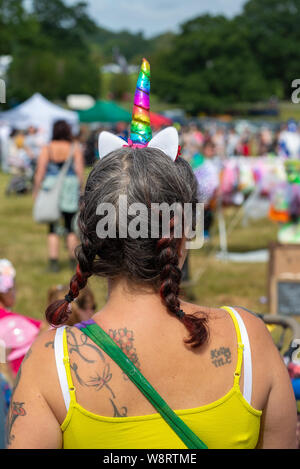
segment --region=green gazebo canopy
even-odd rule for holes
[[[81,111],[78,111],[79,117],[80,122],[101,122],[105,123],[124,122],[131,122],[132,117],[131,113],[121,107],[113,101],[106,101],[100,100],[95,103],[95,105],[89,109]]]

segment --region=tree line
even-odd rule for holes
[[[146,56],[151,61],[152,79],[152,91],[163,102],[176,104],[192,114],[226,112],[238,103],[267,100],[274,96],[280,99],[290,99],[292,81],[300,76],[300,0],[250,0],[245,4],[241,13],[233,18],[223,16],[202,15],[182,24],[178,33],[167,32],[162,35],[148,39],[140,32],[135,34],[125,31],[115,33],[99,26],[88,13],[86,3],[82,2],[69,6],[62,0],[32,0],[29,10],[23,0],[0,0],[0,55],[12,55],[13,60],[8,72],[7,98],[10,103],[22,101],[36,91],[41,91],[48,99],[63,100],[69,93],[87,93],[97,98],[101,89],[100,65],[112,61],[112,51],[116,46],[130,63],[139,64],[142,57]]]

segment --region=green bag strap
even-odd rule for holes
[[[145,396],[184,443],[188,449],[207,449],[207,446],[198,437],[168,405],[157,392],[130,360],[103,329],[92,320],[88,320],[76,325],[84,333],[104,351],[113,361],[117,363],[122,370]]]

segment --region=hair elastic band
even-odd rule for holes
[[[69,303],[73,302],[74,298],[71,294],[67,294],[65,297],[65,301],[67,301]]]
[[[175,313],[178,318],[181,319],[185,316],[185,312],[181,309],[180,309]]]

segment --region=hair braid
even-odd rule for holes
[[[160,295],[165,304],[170,312],[177,315],[180,309],[180,302],[178,298],[180,287],[179,289],[181,278],[181,271],[178,266],[177,240],[174,238],[163,238],[158,241],[157,246],[158,250],[160,250],[158,261],[160,270],[160,281],[161,279]]]
[[[80,290],[86,286],[90,273],[82,273],[78,263],[75,275],[71,278],[69,291],[64,300],[58,300],[49,305],[46,311],[46,318],[49,323],[54,326],[58,326],[66,322],[71,311],[69,306],[71,302],[78,296]]]
[[[93,262],[95,258],[97,248],[88,235],[88,229],[82,217],[79,217],[78,223],[80,231],[82,243],[76,249],[76,256],[78,260],[78,263],[75,275],[71,278],[69,291],[64,300],[58,300],[49,305],[46,311],[46,318],[49,323],[53,325],[58,326],[66,322],[71,311],[70,304],[79,294],[79,291],[85,287],[89,278],[92,274],[93,270]],[[84,206],[84,201],[81,199],[81,209],[83,212]]]
[[[170,238],[162,238],[157,242],[158,258],[158,262],[160,270],[160,278],[161,282],[160,291],[160,296],[170,312],[174,314],[183,322],[189,333],[189,338],[185,339],[185,342],[193,347],[199,346],[206,342],[208,338],[207,316],[200,317],[195,314],[187,314],[181,309],[179,297],[181,276],[181,271],[178,266],[179,261],[178,256],[179,239],[174,238],[174,219],[172,219],[170,225]]]

